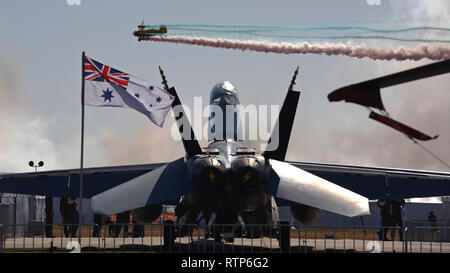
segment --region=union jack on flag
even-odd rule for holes
[[[84,64],[84,76],[86,81],[93,81],[106,82],[104,81],[110,82],[110,81],[123,87],[126,88],[128,84],[129,75],[118,70],[110,67],[106,65],[100,63],[86,56],[85,55]]]
[[[84,94],[84,104],[94,106],[120,107],[127,108],[131,108],[145,115],[158,126],[162,127],[165,117],[170,109],[174,97],[166,91],[133,76],[96,61],[84,55],[83,62],[83,68],[85,89]]]

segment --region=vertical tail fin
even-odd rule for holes
[[[165,90],[175,97],[174,101],[172,103],[172,109],[180,104],[181,108],[181,111],[178,116],[175,117],[179,130],[187,157],[191,157],[198,154],[202,153],[201,148],[197,140],[191,125],[185,116],[186,116],[178,95],[174,87],[169,88],[165,77],[164,72],[160,66],[159,67],[160,73],[163,81],[162,82]],[[188,138],[184,138],[185,134],[184,132],[187,132],[190,131],[190,134]],[[186,121],[182,123],[181,118],[185,117]],[[182,126],[186,124],[188,126]]]
[[[263,154],[266,158],[275,160],[284,161],[286,154],[291,133],[296,111],[300,95],[300,91],[294,91],[293,88],[294,87],[296,78],[298,74],[299,67],[298,66],[291,81],[287,95],[285,99],[276,124],[274,128],[270,139],[266,147],[266,150]]]

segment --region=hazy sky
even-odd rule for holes
[[[161,43],[139,42],[131,34],[142,20],[147,24],[234,24],[303,26],[333,22],[357,21],[361,24],[369,23],[382,28],[399,21],[414,25],[430,24],[449,27],[449,1],[381,1],[382,5],[368,5],[366,0],[331,1],[269,1],[265,0],[223,1],[206,0],[198,1],[145,1],[81,0],[81,6],[69,6],[65,0],[31,1],[15,0],[2,3],[0,16],[0,172],[33,171],[28,166],[28,160],[45,161],[44,170],[79,167],[80,145],[80,122],[81,51],[103,63],[156,84],[160,83],[158,64],[163,67],[170,85],[176,87],[183,103],[192,108],[195,96],[203,96],[205,104],[213,84],[227,79],[237,87],[242,104],[282,104],[295,67],[301,66],[296,88],[302,91],[287,158],[298,161],[422,169],[447,171],[443,165],[432,158],[401,134],[369,119],[367,110],[354,104],[329,103],[326,95],[338,87],[425,64],[431,62],[426,60],[418,62],[376,61],[339,56],[269,54]],[[143,115],[133,110],[86,107],[85,166],[89,167],[164,162],[176,159],[184,154],[181,143],[172,140],[170,132],[174,119],[168,116],[163,130],[153,124]],[[382,90],[382,96],[386,107],[394,118],[431,135],[440,134],[439,139],[423,144],[450,163],[450,74]]]

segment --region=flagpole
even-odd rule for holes
[[[81,94],[81,105],[82,109],[81,114],[81,145],[80,166],[80,198],[79,219],[78,228],[79,232],[78,239],[80,246],[81,244],[81,235],[82,219],[83,209],[82,205],[83,189],[83,167],[84,145],[84,120],[85,98],[85,90],[84,69],[84,65],[85,53],[83,50],[82,55],[82,73]]]

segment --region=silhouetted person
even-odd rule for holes
[[[430,210],[428,217],[428,221],[430,222],[430,226],[432,227],[436,227],[437,217],[432,210],[431,212]]]
[[[53,214],[54,216],[53,209],[53,198],[51,197],[46,196],[45,199],[45,225],[46,223],[45,229],[46,237],[53,237]]]
[[[108,233],[110,237],[113,237],[114,235],[114,228],[115,226],[113,221],[112,221],[110,216],[104,215],[103,218],[103,224],[107,226],[108,228]]]
[[[430,226],[432,227],[431,235],[432,233],[432,239],[434,239],[436,230],[437,216],[432,212],[434,211],[430,211],[428,217],[428,221],[430,222]]]
[[[78,218],[78,213],[76,209],[76,204],[73,198],[69,197],[67,199],[65,198],[61,198],[60,205],[60,210],[63,221],[64,227],[64,231],[65,237],[70,237],[68,236],[76,237]]]
[[[100,237],[101,235],[101,231],[103,223],[103,215],[99,214],[94,214],[94,225],[95,223],[93,230],[93,237]]]
[[[144,225],[140,224],[139,224],[133,219],[132,218],[133,230],[133,237],[137,238],[138,237],[144,237]]]
[[[71,224],[72,224],[70,229],[72,238],[73,237],[76,237],[77,230],[78,228],[79,218],[79,214],[76,208],[77,206],[74,199],[70,198],[68,201],[69,207],[69,213],[71,217]]]
[[[130,211],[126,211],[124,212],[118,213],[116,219],[115,237],[118,237],[121,231],[123,225],[124,232],[124,236],[125,238],[128,232],[128,225],[130,222]]]
[[[402,215],[401,211],[405,203],[404,199],[395,199],[391,200],[392,221],[392,226],[395,227],[400,227],[399,234],[400,241],[403,241],[403,226]],[[391,231],[392,240],[395,240],[395,233],[396,229],[393,228]]]
[[[67,204],[68,199],[66,198],[61,198],[60,201],[60,212],[62,220],[65,237],[69,237],[70,233],[70,230],[68,225],[67,220],[68,219],[70,218],[68,214],[69,214],[68,202]]]
[[[428,216],[428,220],[430,223],[431,228],[432,226],[432,237],[434,237],[434,232],[436,232],[436,230],[437,216],[432,212],[434,211],[430,211]]]
[[[381,199],[379,200],[378,200],[377,204],[380,208],[381,224],[381,229],[378,233],[380,241],[381,240],[387,240],[387,239],[386,235],[389,230],[389,228],[392,224],[391,204],[389,199]]]

